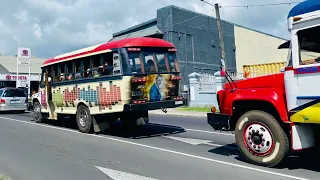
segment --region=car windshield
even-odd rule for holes
[[[164,49],[150,48],[144,48],[140,51],[129,51],[128,54],[128,59],[127,63],[129,66],[126,71],[133,74],[138,73],[143,73],[143,70],[145,74],[156,73],[178,72],[178,63],[175,52],[168,52],[170,51]]]

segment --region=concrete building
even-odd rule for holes
[[[16,77],[17,67],[17,57],[13,56],[4,56],[0,55],[0,87],[16,87],[16,81],[17,75]],[[36,91],[37,91],[39,85],[41,69],[41,66],[45,59],[41,59],[33,57],[32,57],[30,61],[31,67],[31,85],[27,86],[31,88],[30,90],[32,91],[29,92]],[[19,72],[18,79],[19,87],[24,87],[28,84],[29,78],[29,69],[28,65],[19,65]],[[27,61],[24,59],[19,59],[22,61]]]
[[[213,72],[219,70],[221,53],[219,45],[219,39],[216,19],[212,17],[174,6],[168,6],[157,10],[157,17],[148,21],[113,34],[113,37],[110,41],[131,37],[152,37],[164,39],[174,44],[178,50],[177,54],[179,59],[183,78],[183,84],[188,84],[188,79],[187,75],[195,71],[213,74]],[[225,43],[226,59],[226,64],[228,69],[233,72],[243,73],[243,65],[249,65],[282,62],[286,60],[287,50],[278,50],[277,47],[286,41],[285,39],[251,29],[222,20],[222,25]]]

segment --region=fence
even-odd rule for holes
[[[223,88],[222,87],[225,78],[220,76],[220,72],[217,72],[213,74],[199,73],[194,72],[188,76],[189,78],[190,86],[189,91],[190,97],[189,106],[214,106],[218,107],[218,106],[216,98],[216,92]],[[229,73],[232,79],[235,80],[239,80],[244,78],[244,75],[242,74]]]

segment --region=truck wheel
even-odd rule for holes
[[[36,123],[40,123],[44,120],[43,116],[41,112],[41,106],[39,102],[35,102],[33,108],[34,119]]]
[[[278,122],[273,116],[265,112],[256,110],[251,111],[247,112],[240,117],[236,125],[235,134],[236,142],[241,153],[247,161],[253,164],[268,167],[273,167],[279,164],[284,158],[287,154],[289,150],[289,141],[287,136]]]
[[[76,119],[79,131],[84,133],[88,133],[92,132],[92,117],[88,108],[84,105],[79,105],[78,110],[77,108]]]

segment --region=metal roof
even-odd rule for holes
[[[308,13],[315,11],[320,10],[320,1],[318,0],[308,0],[304,1],[298,4],[290,10],[288,17],[288,18],[303,14]]]
[[[157,25],[152,25],[154,26],[151,26],[147,28],[140,30],[127,34],[122,35],[120,36],[116,36],[109,41],[113,41],[127,38],[140,37],[144,37],[153,35],[162,34],[164,33],[159,29],[158,29]]]
[[[2,56],[1,54],[0,59],[0,73],[3,74],[12,73],[16,73],[17,71],[17,57],[11,56]],[[32,58],[31,61],[31,72],[32,74],[37,73],[35,74],[41,73],[41,66],[45,59],[36,58]],[[19,73],[29,73],[29,69],[27,65],[19,65]],[[23,61],[27,61],[27,59],[20,58],[19,60]]]

